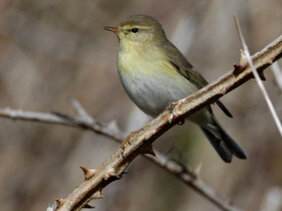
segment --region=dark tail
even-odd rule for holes
[[[202,130],[208,139],[219,155],[224,161],[229,163],[232,161],[232,157],[233,155],[241,159],[247,159],[247,155],[240,145],[227,134],[216,121],[213,121],[213,123],[209,123],[206,127],[201,127]]]

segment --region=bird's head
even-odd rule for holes
[[[104,27],[104,29],[115,33],[118,37],[120,42],[133,43],[131,42],[138,43],[150,43],[166,41],[167,39],[164,31],[160,23],[152,17],[144,15],[133,15],[135,16],[130,16],[116,27],[110,27],[108,26]]]

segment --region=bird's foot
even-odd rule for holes
[[[168,121],[170,124],[173,120],[175,116],[175,114],[174,109],[177,104],[176,102],[169,102],[167,108],[166,108],[170,113],[168,120]]]

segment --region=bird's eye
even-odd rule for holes
[[[130,30],[134,33],[137,33],[138,32],[138,28],[132,28],[132,30]]]

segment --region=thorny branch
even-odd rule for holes
[[[52,124],[56,124],[78,128],[92,131],[96,133],[101,134],[112,139],[120,143],[125,138],[125,134],[118,128],[115,121],[113,121],[107,124],[99,122],[92,118],[81,106],[78,101],[72,100],[73,104],[79,116],[73,116],[68,114],[60,113],[47,113],[27,111],[17,110],[9,109],[11,108],[0,109],[0,117],[7,118],[15,120],[30,121]],[[182,164],[171,159],[159,152],[155,150],[154,151],[157,157],[145,154],[143,156],[157,165],[173,175],[178,178],[187,185],[191,187],[196,191],[213,203],[221,209],[226,210],[236,210],[219,196],[213,189],[208,186],[199,178],[198,174]],[[85,177],[88,178],[92,171],[84,167],[81,167],[85,174]]]
[[[172,104],[172,106],[138,131],[133,133],[125,139],[124,144],[105,162],[97,169],[91,171],[92,175],[86,178],[84,182],[80,185],[64,199],[60,200],[57,210],[79,210],[84,207],[87,203],[98,195],[107,185],[121,177],[126,168],[136,156],[145,152],[157,138],[167,131],[170,128],[194,112],[215,101],[224,95],[242,84],[253,77],[251,69],[246,61],[241,59],[240,63],[236,66],[234,70],[226,74],[213,83],[207,86],[187,97]],[[252,57],[253,63],[256,69],[260,72],[277,60],[282,56],[282,35],[265,48]]]
[[[133,133],[125,139],[124,143],[121,148],[116,151],[106,162],[97,169],[90,169],[83,168],[85,174],[85,181],[74,190],[67,198],[59,200],[58,203],[57,210],[79,210],[87,205],[87,204],[91,199],[100,198],[102,189],[112,182],[120,178],[124,170],[137,155],[144,153],[148,150],[153,142],[170,128],[194,112],[211,103],[242,84],[252,77],[252,71],[243,55],[239,64],[235,65],[235,69],[223,76],[215,82],[207,86],[188,97],[172,104],[169,109],[165,111],[139,131]],[[253,63],[258,72],[262,72],[267,67],[282,56],[282,35],[265,48],[252,56]],[[48,123],[52,122],[58,124],[68,125],[76,127],[74,124],[66,123],[67,115],[61,114],[54,118],[52,117]],[[86,127],[78,118],[77,124],[81,127]],[[234,207],[230,207],[230,209],[226,208],[225,210],[234,210]],[[33,121],[38,121],[38,118],[34,118]],[[65,120],[60,119],[60,115],[64,118]],[[56,117],[61,120],[57,121]],[[103,128],[99,125],[98,128]]]

